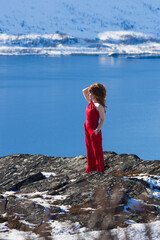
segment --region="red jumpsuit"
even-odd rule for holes
[[[97,135],[95,135],[94,130],[97,128],[99,120],[99,113],[97,109],[95,107],[93,102],[91,101],[88,106],[86,110],[86,123],[84,124],[85,130],[85,138],[87,153],[87,167],[86,172],[97,171],[104,173],[104,161],[102,143],[102,134],[100,130]]]

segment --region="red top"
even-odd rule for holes
[[[86,110],[86,127],[90,129],[95,130],[97,128],[99,120],[99,113],[97,109],[95,107],[93,102],[91,101],[88,106]]]

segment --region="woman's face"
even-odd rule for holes
[[[89,92],[88,95],[91,101],[94,101],[96,99],[94,94],[91,92]]]
[[[91,101],[93,99],[93,95],[92,92],[89,92],[88,95]]]

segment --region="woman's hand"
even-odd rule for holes
[[[95,132],[96,130],[95,135],[99,134],[97,133],[100,131],[105,121],[105,111],[103,106],[99,104],[96,108],[98,110],[100,118],[100,121],[96,129],[95,128]],[[97,128],[99,131],[97,131],[96,132]]]
[[[91,100],[92,99],[90,99],[88,91],[89,87],[86,88],[82,90],[82,91],[85,98],[90,104]]]
[[[95,134],[96,136],[100,130],[97,128],[96,128],[94,132]]]

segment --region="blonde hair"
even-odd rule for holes
[[[105,106],[106,91],[107,93],[105,86],[99,83],[95,83],[93,84],[89,87],[88,92],[92,93],[95,97],[98,103],[100,104],[105,108],[107,108],[106,104]]]

